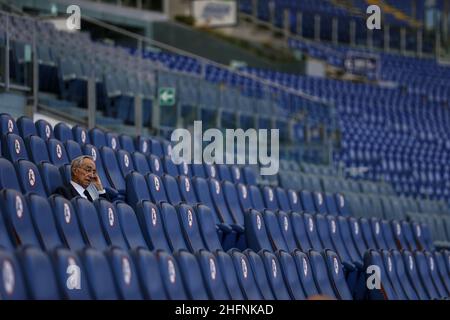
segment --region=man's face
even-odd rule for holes
[[[84,159],[80,167],[75,170],[75,172],[74,181],[86,189],[96,178],[96,167],[95,162],[90,159]]]

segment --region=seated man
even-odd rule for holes
[[[91,156],[84,155],[79,157],[78,157],[71,162],[71,178],[70,185],[64,187],[60,187],[55,190],[55,193],[63,196],[69,200],[78,196],[80,196],[92,202],[101,197],[107,200],[111,201],[98,176],[96,170],[96,164]]]

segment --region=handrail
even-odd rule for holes
[[[240,76],[246,77],[267,86],[279,89],[312,101],[325,104],[329,103],[329,101],[308,94],[302,91],[284,86],[266,79],[261,78],[256,75],[250,74],[249,73],[233,69],[227,66],[192,53],[174,47],[150,38],[145,37],[140,35],[110,24],[85,15],[81,18],[99,26],[132,38],[136,40],[148,43],[152,45],[177,54],[182,55],[199,60],[202,63],[203,67],[207,64],[223,69],[227,70]]]

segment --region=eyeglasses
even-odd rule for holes
[[[87,173],[90,174],[94,174],[96,173],[96,169],[91,167],[79,167],[82,169]]]

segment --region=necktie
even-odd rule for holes
[[[86,189],[84,192],[84,194],[90,202],[93,202],[93,199],[90,194]]]

